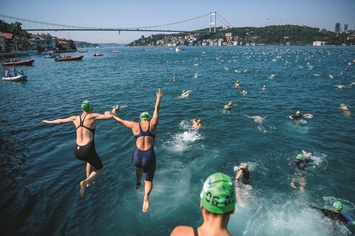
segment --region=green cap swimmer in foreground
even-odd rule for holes
[[[232,213],[234,210],[236,201],[235,188],[234,184],[229,176],[219,172],[208,177],[203,186],[203,188],[200,194],[200,202],[201,206],[205,208],[208,211],[212,213],[222,214],[227,213]]]
[[[235,208],[236,200],[235,188],[234,184],[229,176],[222,173],[218,172],[209,176],[204,183],[202,190],[200,194],[200,207],[202,211],[203,221],[202,225],[198,227],[182,226],[176,226],[170,235],[172,236],[207,235],[217,235],[222,236],[227,235],[231,235],[227,228],[230,217],[234,212]]]

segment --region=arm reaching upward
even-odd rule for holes
[[[156,91],[156,98],[155,109],[153,114],[153,118],[151,118],[155,120],[155,124],[157,125],[159,118],[159,110],[160,106],[161,98],[164,94],[164,93],[161,89],[158,89],[157,93]]]

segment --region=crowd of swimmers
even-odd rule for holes
[[[156,163],[156,158],[154,148],[154,143],[159,120],[159,110],[161,99],[165,93],[160,89],[157,89],[153,117],[146,111],[141,113],[139,122],[124,120],[117,116],[117,112],[120,110],[120,106],[114,106],[111,111],[107,111],[103,114],[93,113],[93,106],[89,101],[85,101],[81,104],[82,114],[53,120],[43,120],[42,122],[48,124],[59,124],[73,122],[76,128],[76,143],[74,149],[74,154],[77,159],[86,162],[86,178],[80,182],[80,196],[84,196],[85,190],[94,184],[96,179],[103,173],[103,165],[99,156],[96,152],[95,142],[94,138],[96,125],[96,121],[113,119],[122,125],[131,130],[135,138],[135,148],[132,154],[131,161],[135,168],[136,179],[135,188],[139,189],[141,185],[141,179],[144,174],[144,194],[142,212],[147,212],[149,209],[149,197],[153,188],[153,181],[155,173]],[[247,162],[242,162],[235,170],[236,174],[234,178],[219,172],[213,174],[208,177],[204,183],[200,195],[200,207],[202,212],[203,222],[200,227],[180,226],[175,227],[170,235],[204,235],[208,232],[211,235],[231,235],[227,228],[230,217],[234,212],[237,199],[241,199],[240,193],[245,185],[249,185],[251,176]],[[292,162],[296,170],[290,184],[291,187],[296,188],[297,182],[302,192],[306,184],[304,173],[306,164],[311,160],[311,154],[303,150]],[[334,202],[332,210],[323,209],[312,206],[312,208],[317,210],[324,214],[324,216],[346,224],[352,220],[341,214],[343,205],[341,201]],[[259,130],[265,132],[263,123],[267,117],[245,115],[246,117],[254,120]],[[312,117],[312,114],[302,114],[299,110],[294,115],[290,115],[289,119],[294,120],[298,120],[303,117]],[[202,123],[200,118],[193,118],[193,128],[202,128]],[[230,101],[224,107],[225,110],[231,110],[234,102]],[[345,111],[349,111],[349,107],[342,103],[339,108]],[[183,91],[181,97],[186,96],[193,90]],[[241,86],[238,80],[235,85],[237,88]],[[247,94],[247,90],[243,90],[241,94]],[[266,90],[265,84],[261,89]],[[176,81],[175,76],[172,81]]]

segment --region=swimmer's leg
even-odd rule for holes
[[[300,189],[303,193],[304,191],[304,189],[306,185],[306,179],[303,177],[302,177],[299,183],[300,183]]]
[[[293,177],[290,184],[290,185],[292,188],[297,189],[297,188],[294,184],[295,179]]]
[[[149,196],[152,190],[153,186],[153,182],[151,181],[145,181],[145,193],[143,203],[142,212],[146,213],[149,209]]]
[[[141,184],[141,179],[143,171],[143,168],[136,168],[136,183],[135,188],[138,189],[140,188]]]
[[[91,167],[90,163],[87,162],[86,167],[86,177],[87,179],[90,175],[92,171],[92,165]]]
[[[86,168],[86,178],[88,178],[93,170],[93,166],[91,164],[87,163]],[[86,187],[90,187],[92,185],[96,183],[94,181],[91,183],[86,184]]]
[[[236,187],[235,189],[236,191],[237,199],[239,204],[243,205],[244,203],[243,199],[242,199],[240,187]]]
[[[93,184],[93,180],[97,178],[103,171],[103,168],[99,169],[101,170],[92,171],[87,179],[84,180],[80,182],[80,196],[83,197],[85,190],[86,186],[89,185],[89,186]]]

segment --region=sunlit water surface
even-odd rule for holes
[[[82,61],[59,62],[39,56],[32,56],[35,60],[34,66],[22,68],[28,76],[28,81],[23,83],[0,82],[1,119],[0,138],[1,171],[0,194],[1,235],[168,235],[176,225],[200,226],[202,219],[199,204],[199,195],[203,182],[208,175],[218,171],[234,176],[233,167],[243,161],[248,162],[252,175],[251,189],[242,193],[228,227],[232,235],[350,235],[345,227],[333,228],[332,224],[312,209],[308,205],[329,208],[337,198],[344,202],[344,214],[355,216],[355,181],[354,110],[344,114],[338,107],[341,102],[355,107],[355,87],[347,86],[355,81],[355,47],[188,47],[179,53],[166,47],[152,48],[120,48],[121,53],[113,53],[111,49],[102,49],[104,57],[93,57],[94,49],[89,49]],[[135,170],[131,163],[131,154],[135,146],[134,138],[130,130],[111,120],[98,122],[96,132],[96,147],[105,167],[104,172],[92,187],[87,190],[83,199],[79,195],[79,181],[85,179],[85,163],[74,158],[75,130],[73,124],[51,125],[40,124],[43,119],[65,118],[80,113],[80,103],[87,98],[94,104],[94,111],[102,113],[117,104],[124,107],[118,114],[124,119],[137,121],[141,112],[146,110],[153,114],[155,99],[155,93],[158,88],[165,90],[161,105],[159,126],[156,142],[157,168],[148,213],[142,214],[143,189],[135,190]],[[303,149],[313,153],[313,160],[307,167],[307,184],[304,193],[289,186],[292,175],[291,160]],[[315,115],[305,124],[297,124],[286,117],[298,110]],[[260,132],[252,119],[243,115],[267,116],[265,124],[266,133]],[[191,119],[199,117],[205,127],[197,131],[191,129]],[[230,112],[224,112],[223,106],[231,100],[235,103]],[[187,98],[178,98],[183,90],[193,90]],[[233,86],[238,79],[242,85],[239,89]],[[239,93],[246,89],[249,94],[244,96]],[[338,84],[347,85],[341,89],[336,88]],[[260,90],[263,85],[267,87],[266,91]],[[177,82],[169,81],[176,76]]]

